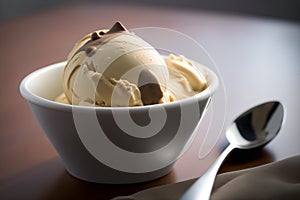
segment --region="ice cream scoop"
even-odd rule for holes
[[[120,22],[116,22],[111,29],[104,29],[92,32],[78,41],[69,54],[63,75],[63,85],[64,93],[56,98],[57,102],[73,104],[73,105],[94,106],[139,106],[170,102],[192,96],[207,88],[207,81],[205,75],[196,64],[182,56],[168,55],[170,56],[160,55],[155,48],[138,36],[126,29]]]
[[[69,103],[77,105],[115,106],[136,106],[154,104],[160,103],[164,94],[165,86],[168,79],[168,70],[165,61],[157,51],[152,46],[142,39],[129,31],[119,22],[116,22],[111,29],[96,31],[82,38],[75,46],[68,56],[68,61],[63,74],[63,86],[66,97]]]

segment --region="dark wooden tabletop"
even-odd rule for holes
[[[196,10],[149,6],[96,4],[81,4],[37,13],[0,23],[0,54],[1,58],[0,75],[1,108],[0,127],[0,199],[88,199],[107,199],[120,195],[128,195],[143,189],[155,186],[178,182],[200,176],[210,165],[220,153],[226,142],[224,134],[226,128],[234,118],[246,109],[256,104],[269,100],[278,100],[282,102],[285,108],[285,121],[278,137],[264,148],[258,151],[236,151],[230,155],[221,169],[219,173],[255,166],[280,160],[300,153],[300,23],[263,18],[215,13]],[[130,28],[153,26],[169,28],[185,33],[203,45],[215,62],[222,78],[226,93],[225,110],[216,108],[213,112],[224,117],[224,125],[219,134],[214,132],[215,128],[213,119],[210,130],[207,134],[199,134],[191,147],[176,163],[171,173],[162,178],[144,183],[125,185],[107,185],[84,182],[73,177],[67,173],[60,158],[35,119],[26,102],[20,95],[18,87],[22,78],[31,72],[43,66],[64,60],[76,41],[88,32],[105,27],[110,27],[116,20],[120,20]],[[203,127],[209,122],[204,117]]]

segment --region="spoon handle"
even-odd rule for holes
[[[218,171],[223,162],[227,156],[235,147],[234,145],[230,144],[221,154],[217,159],[205,173],[188,189],[180,199],[181,200],[208,200],[210,199],[210,195],[213,187],[215,178]]]

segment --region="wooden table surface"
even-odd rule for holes
[[[225,129],[235,117],[248,108],[261,102],[274,99],[283,102],[285,109],[285,122],[277,138],[260,151],[241,152],[237,151],[230,155],[219,172],[223,172],[251,167],[283,159],[300,153],[300,24],[293,22],[253,17],[174,8],[149,6],[118,4],[118,5],[90,3],[76,5],[32,14],[27,16],[0,23],[0,54],[1,58],[0,75],[1,108],[0,125],[0,199],[88,199],[107,199],[120,195],[128,195],[137,191],[159,185],[177,182],[200,176],[210,165],[220,153],[226,141],[224,135]],[[109,27],[117,20],[121,20],[127,27],[131,28],[152,26],[169,28],[185,33],[201,44],[209,53],[218,67],[226,93],[226,102],[221,102],[225,107],[226,113],[221,109],[216,108],[213,112],[224,117],[224,125],[219,134],[214,132],[215,128],[213,119],[207,136],[199,133],[191,148],[177,161],[171,173],[162,178],[144,183],[125,185],[107,185],[84,182],[73,177],[67,173],[60,158],[40,127],[30,110],[26,102],[20,95],[18,87],[22,78],[34,70],[52,63],[64,60],[76,41],[88,32],[105,27]],[[207,126],[208,121],[205,117],[202,126]],[[202,158],[198,157],[201,146]],[[210,137],[216,142],[215,146]]]

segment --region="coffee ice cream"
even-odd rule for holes
[[[99,30],[87,35],[80,40],[69,53],[63,75],[63,85],[64,93],[55,99],[56,101],[75,105],[92,106],[104,106],[108,107],[117,106],[139,106],[170,102],[192,96],[204,90],[207,86],[205,75],[198,70],[193,63],[184,57],[172,55],[163,57],[155,48],[138,36],[127,30],[119,21],[110,29]]]

